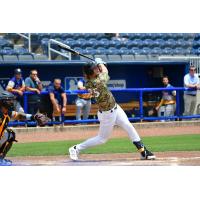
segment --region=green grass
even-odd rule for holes
[[[143,140],[144,144],[151,150],[154,152],[175,151],[200,151],[200,135],[194,135],[189,135],[165,136],[144,137]],[[77,141],[62,141],[48,142],[26,143],[15,143],[12,148],[8,155],[9,156],[41,156],[62,155],[66,155],[68,152],[68,148],[73,145],[82,142],[79,140]],[[84,153],[92,154],[107,153],[127,153],[136,152],[135,148],[129,140],[128,138],[118,138],[109,140],[106,144],[88,149],[82,152]]]

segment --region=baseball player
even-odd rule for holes
[[[157,112],[158,110],[158,115],[159,117],[164,116],[174,116],[175,109],[175,105],[176,101],[175,100],[176,92],[175,90],[173,91],[162,91],[162,98],[159,104],[156,108]],[[173,88],[173,86],[169,83],[169,79],[168,76],[164,76],[162,79],[164,87],[167,88]]]
[[[104,62],[100,58],[96,58],[94,62],[87,63],[83,68],[83,72],[87,78],[85,86],[93,97],[95,97],[97,103],[99,107],[99,110],[97,114],[100,122],[100,126],[99,130],[98,135],[85,141],[82,143],[76,145],[69,148],[69,155],[72,160],[78,160],[78,156],[81,151],[88,148],[105,143],[111,135],[114,125],[117,125],[123,128],[127,132],[130,139],[139,151],[141,155],[141,159],[151,160],[155,159],[155,155],[148,150],[144,145],[141,140],[137,132],[128,119],[125,113],[120,106],[116,103],[115,99],[112,94],[108,89],[107,84],[109,77],[107,68]]]
[[[15,104],[14,102],[14,107],[15,111],[20,112],[24,112],[24,110],[22,106],[21,105],[23,102],[23,93],[25,90],[25,83],[23,78],[22,77],[22,72],[20,68],[16,68],[18,69],[15,69],[14,73],[14,77],[13,77],[10,79],[6,88],[7,91],[13,93],[16,97]]]
[[[77,97],[75,104],[76,102],[76,120],[81,120],[81,109],[83,113],[83,120],[89,119],[88,118],[90,112],[91,106],[91,95],[88,93],[84,93],[86,94],[78,94],[78,99]],[[84,85],[85,85],[85,81],[83,79],[79,79],[77,85],[79,90],[84,90],[86,89]]]
[[[12,165],[12,161],[5,159],[6,155],[11,148],[14,141],[15,142],[16,141],[15,137],[15,133],[12,129],[8,129],[8,124],[11,118],[15,119],[16,120],[22,120],[20,121],[27,120],[32,120],[37,121],[40,126],[44,125],[48,122],[48,118],[45,116],[41,114],[32,115],[13,111],[14,105],[15,97],[13,94],[6,91],[2,91],[1,93],[0,91],[0,166],[8,166]]]

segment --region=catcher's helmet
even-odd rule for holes
[[[12,93],[5,91],[1,91],[0,94],[0,107],[5,107],[7,109],[13,109],[15,97]]]
[[[86,76],[90,76],[93,75],[94,71],[93,72],[94,67],[96,67],[97,66],[95,62],[90,62],[86,63],[83,67],[83,72]]]

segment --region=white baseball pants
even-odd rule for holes
[[[105,143],[108,139],[113,131],[114,125],[117,125],[124,129],[128,134],[129,137],[132,142],[140,141],[141,140],[137,132],[128,119],[127,116],[123,110],[119,105],[117,105],[117,109],[114,109],[114,108],[108,111],[98,112],[98,118],[100,122],[100,126],[99,130],[98,135],[85,141],[84,142],[77,145],[76,144],[76,148],[80,151],[88,148],[91,147]]]

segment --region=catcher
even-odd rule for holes
[[[27,120],[32,120],[37,121],[38,125],[43,126],[48,122],[48,118],[45,115],[41,114],[32,115],[13,111],[14,105],[15,96],[13,94],[6,91],[2,91],[1,93],[0,91],[0,166],[8,166],[12,165],[12,161],[5,159],[6,155],[11,148],[13,143],[13,142],[17,142],[15,136],[16,135],[14,131],[13,130],[8,128],[8,124],[11,118],[22,121]]]

